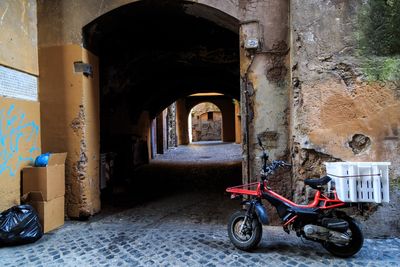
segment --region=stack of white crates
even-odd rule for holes
[[[332,180],[335,184],[335,186],[339,199],[344,202],[374,202],[376,203],[389,202],[389,172],[388,167],[391,162],[325,162],[327,174]]]

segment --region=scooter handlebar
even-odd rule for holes
[[[292,166],[292,165],[284,161],[280,160],[275,160],[270,163],[271,164],[265,165],[265,167],[263,169],[263,173],[267,175],[269,174],[273,174],[278,168],[284,167],[288,167]]]
[[[272,164],[275,168],[275,169],[279,167],[291,167],[292,165],[282,160],[274,160],[272,163]]]

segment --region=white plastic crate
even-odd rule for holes
[[[345,202],[373,202],[378,203],[385,202],[389,202],[389,174],[388,167],[391,162],[325,162],[327,174],[335,184],[336,189],[339,199]]]

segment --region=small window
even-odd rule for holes
[[[213,112],[208,112],[208,119],[209,121],[213,121]]]

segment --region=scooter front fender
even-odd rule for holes
[[[266,209],[261,202],[256,202],[255,205],[255,211],[257,215],[259,220],[263,225],[267,225],[269,224],[269,220],[268,215]]]
[[[269,223],[269,218],[266,209],[262,203],[260,201],[256,200],[247,200],[241,202],[241,205],[247,206],[251,206],[248,208],[252,208],[253,207],[256,214],[260,223],[264,225],[268,225]]]

